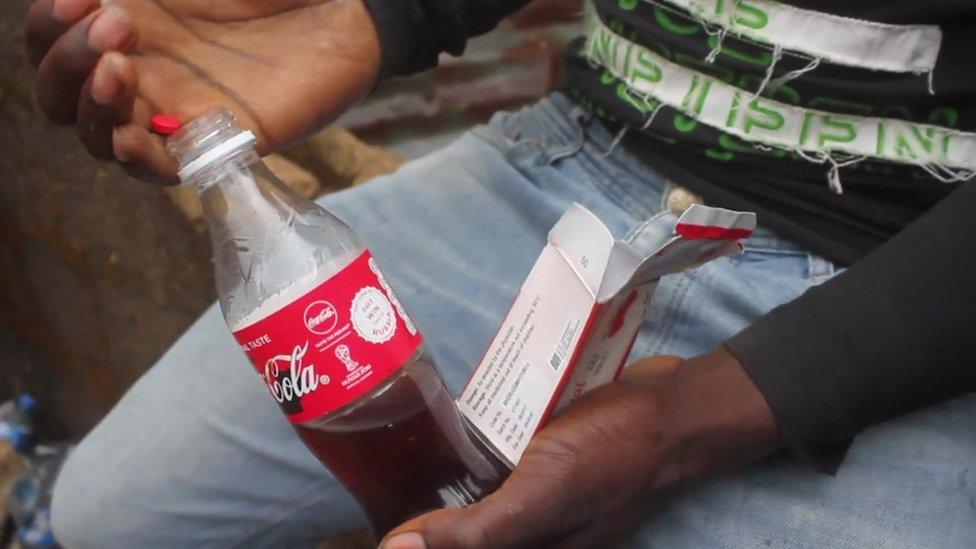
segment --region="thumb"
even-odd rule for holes
[[[558,501],[541,499],[542,493],[529,483],[519,483],[514,476],[496,492],[479,502],[466,507],[437,510],[412,519],[391,531],[380,544],[380,549],[435,549],[461,547],[473,549],[536,546],[561,539],[564,529],[576,521],[558,519],[561,514],[555,510],[559,505]]]
[[[498,531],[492,519],[479,509],[480,503],[460,509],[443,509],[425,514],[404,523],[387,535],[380,544],[380,549],[426,549],[448,547],[469,547],[474,548],[499,546],[494,534]]]

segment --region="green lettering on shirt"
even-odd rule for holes
[[[694,22],[687,25],[682,25],[673,21],[667,12],[659,7],[654,7],[654,14],[656,22],[663,28],[679,35],[693,35],[699,32],[700,28],[700,25]]]
[[[958,122],[959,115],[957,110],[951,107],[938,107],[931,112],[928,118],[928,121],[933,124],[943,125],[949,127],[955,127]]]
[[[763,106],[757,97],[747,104],[747,112],[744,117],[743,130],[746,134],[751,134],[754,128],[759,128],[771,131],[776,131],[782,128],[785,120],[782,114],[773,108],[768,106]],[[753,116],[758,114],[762,116]]]
[[[705,150],[705,155],[710,158],[715,160],[724,161],[728,161],[732,160],[735,156],[735,154],[729,151],[717,151],[710,148]]]
[[[733,99],[729,111],[726,122],[726,127],[733,127],[736,123],[739,111],[741,99],[741,94],[737,90],[733,95]]]
[[[639,0],[618,0],[618,4],[619,8],[625,11],[631,11],[635,9],[637,5]]]
[[[895,138],[895,152],[899,157],[912,159],[913,160],[917,157],[911,145],[902,133]]]
[[[681,104],[683,109],[696,115],[700,114],[712,84],[712,79],[703,76],[696,73],[692,78],[691,85]]]
[[[769,17],[767,13],[761,9],[743,0],[737,3],[735,7],[736,11],[733,20],[735,25],[740,25],[752,29],[761,29],[767,26],[769,22]]]
[[[917,142],[925,152],[931,153],[933,151],[935,127],[929,127],[923,130],[913,123],[909,126],[912,133],[916,138]]]
[[[656,83],[661,81],[663,74],[662,70],[650,57],[647,52],[642,50],[637,52],[636,61],[637,67],[635,67],[629,77],[631,83],[637,80],[641,80],[652,83]]]
[[[595,43],[598,53],[603,59],[609,60],[614,59],[611,55],[612,48],[615,43],[610,33],[598,33]]]
[[[886,130],[886,126],[884,121],[878,121],[877,128],[876,154],[881,157],[884,153],[885,148]]]
[[[820,120],[822,127],[818,140],[819,146],[824,147],[828,142],[843,143],[848,143],[854,141],[857,136],[856,128],[854,124],[848,121],[842,120],[830,115],[824,114],[820,116]],[[838,131],[835,133],[828,133],[822,130],[826,128],[830,128]]]

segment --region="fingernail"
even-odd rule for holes
[[[125,163],[131,160],[130,156],[120,145],[121,140],[124,139],[122,128],[114,128],[112,137],[113,153],[116,158],[119,162]]]
[[[88,40],[90,47],[97,51],[107,51],[120,48],[130,39],[130,28],[127,17],[121,10],[115,7],[109,6],[102,11],[91,24],[88,34]]]
[[[408,532],[406,533],[398,534],[383,541],[378,549],[426,549],[426,544],[421,534],[417,532]]]
[[[105,54],[94,72],[91,85],[91,94],[94,101],[101,106],[109,106],[118,94],[121,86],[121,84],[115,73],[117,66],[112,56],[121,54]]]

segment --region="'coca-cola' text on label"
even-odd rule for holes
[[[334,276],[298,299],[262,320],[234,332],[235,337],[292,423],[303,423],[320,417],[347,405],[379,384],[408,360],[419,348],[423,338],[393,294],[368,250]]]

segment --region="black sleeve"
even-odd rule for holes
[[[768,401],[787,442],[799,455],[815,459],[825,470],[837,466],[835,450],[866,426],[928,404],[976,390],[976,183],[965,184],[869,256],[824,285],[811,289],[798,299],[776,309],[727,342]]]
[[[436,66],[438,55],[444,51],[457,56],[463,52],[468,38],[492,30],[500,20],[526,4],[530,0],[365,0],[365,4],[372,17],[379,36],[382,54],[380,77],[409,75]]]

